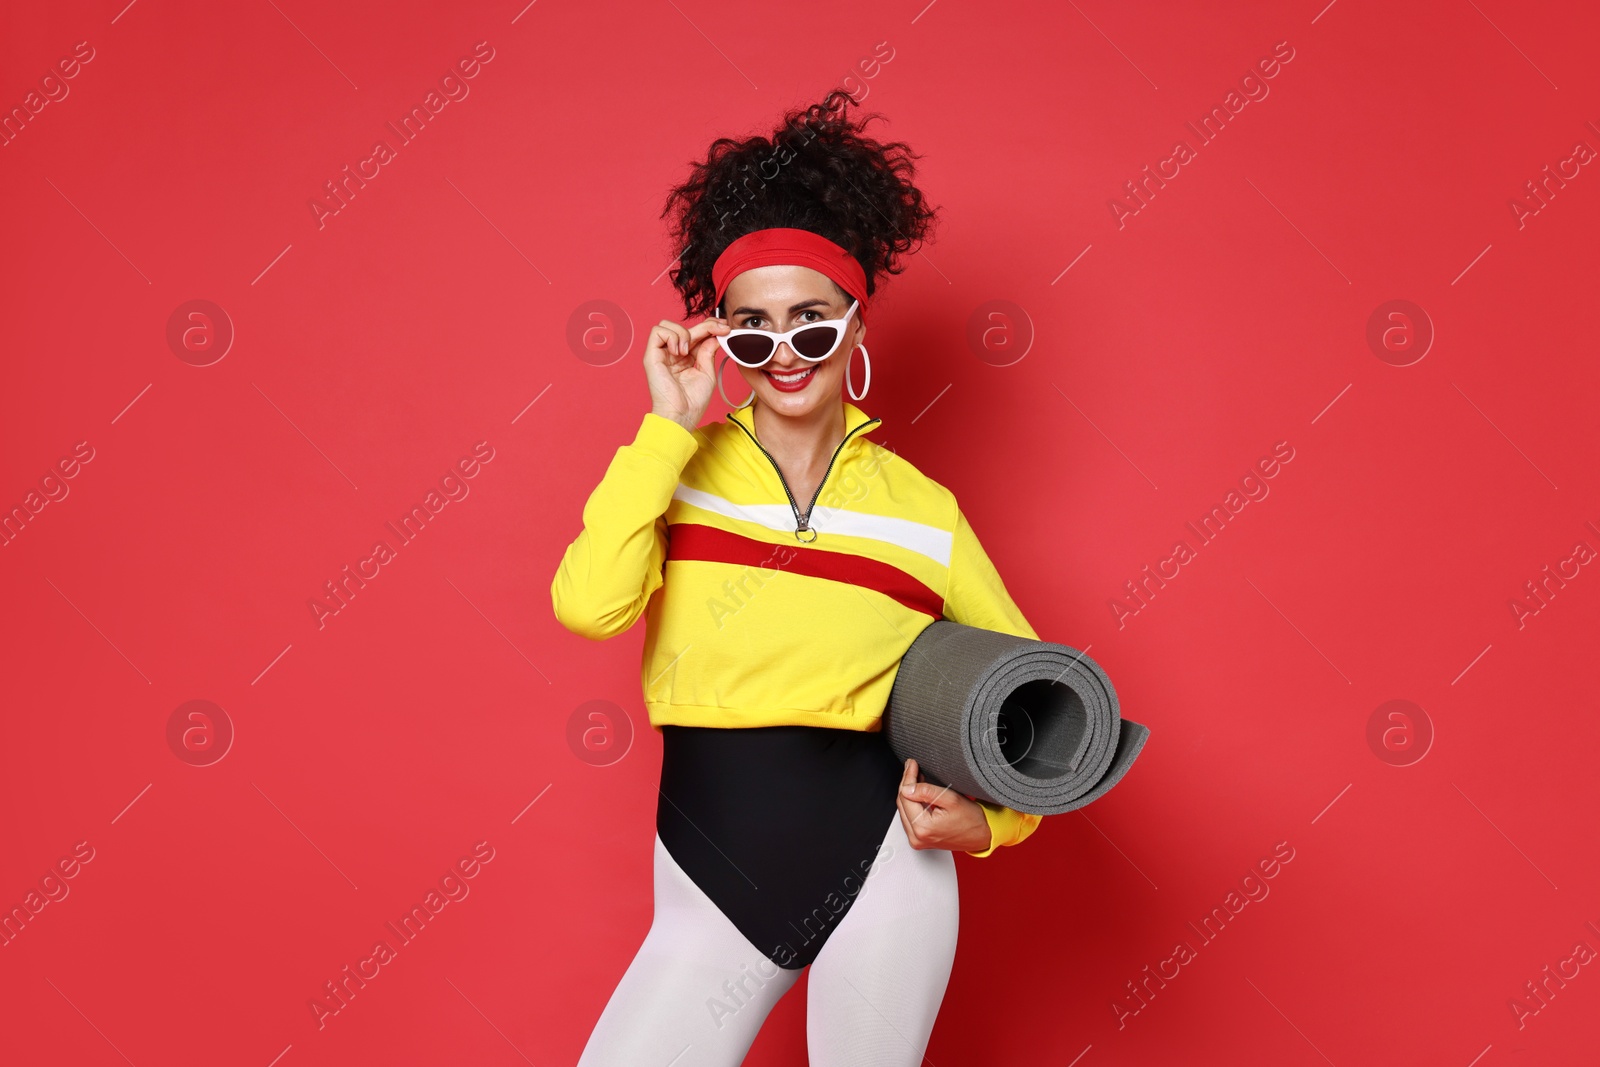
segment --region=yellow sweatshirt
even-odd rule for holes
[[[550,587],[555,615],[572,632],[597,641],[617,635],[648,616],[640,676],[651,725],[747,727],[791,724],[878,731],[901,658],[924,628],[940,618],[1037,640],[948,489],[865,436],[881,423],[845,400],[846,430],[799,535],[795,507],[804,513],[810,501],[792,501],[776,462],[757,441],[750,406],[691,432],[665,417],[646,412],[633,443],[620,447],[582,511],[583,529],[566,550]],[[1042,817],[980,801],[991,830],[991,844],[978,857],[1029,837]]]

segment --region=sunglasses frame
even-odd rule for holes
[[[821,320],[803,324],[789,331],[780,333],[772,331],[740,328],[716,337],[719,347],[738,365],[751,369],[759,369],[771,362],[780,345],[787,343],[797,356],[811,363],[819,363],[833,355],[842,343],[848,323],[860,304],[857,298],[842,318]],[[836,334],[834,343],[824,355],[816,357],[806,356],[793,345],[792,340],[798,333],[819,327],[835,327]],[[729,340],[742,335],[759,335],[772,341],[772,348],[766,358],[757,363],[749,363],[742,360],[733,352],[729,344]]]

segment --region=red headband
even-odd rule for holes
[[[814,232],[796,228],[776,227],[757,230],[740,237],[728,245],[715,261],[712,272],[717,308],[721,304],[728,286],[737,275],[752,268],[773,264],[800,265],[814,269],[826,275],[859,302],[857,312],[864,320],[868,305],[865,271],[857,259],[838,244]]]

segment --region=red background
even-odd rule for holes
[[[955,491],[1025,614],[1044,637],[1090,650],[1153,738],[1127,779],[1105,799],[982,862],[961,857],[962,943],[928,1056],[936,1064],[1563,1064],[1593,1061],[1600,979],[1586,966],[1520,1019],[1509,1003],[1584,943],[1600,950],[1593,672],[1600,578],[1588,564],[1521,624],[1509,602],[1582,543],[1600,549],[1593,316],[1600,178],[1590,163],[1521,224],[1510,202],[1582,142],[1600,148],[1595,13],[1583,3],[1117,5],[906,3],[360,4],[111,2],[13,6],[0,40],[7,111],[85,39],[95,54],[0,152],[5,234],[2,506],[18,507],[80,440],[94,455],[0,552],[5,653],[1,902],[9,911],[83,840],[94,855],[0,952],[0,1062],[107,1064],[571,1064],[650,922],[650,851],[659,750],[639,699],[640,627],[609,643],[584,642],[553,619],[548,585],[588,493],[648,407],[638,331],[682,311],[668,283],[662,200],[715,135],[755,132],[849,76],[884,135],[911,143],[942,228],[874,304],[870,413],[885,419],[879,438]],[[320,1029],[308,1003],[481,840],[494,852],[456,901]],[[308,604],[482,440],[494,451],[457,500],[321,628]],[[494,57],[344,208],[319,224],[308,204],[482,40]],[[591,699],[619,704],[636,732],[622,760],[594,767],[567,744],[568,717]],[[167,343],[168,318],[197,298],[219,305],[237,334],[222,360],[196,367]],[[1422,360],[1396,367],[1366,341],[1373,311],[1397,298],[1417,304],[1437,335]],[[175,708],[211,700],[236,732],[223,759],[194,767],[167,740]],[[1212,544],[1186,530],[1282,440],[1295,455]],[[1294,58],[1203,148],[1188,129],[1282,40]],[[1294,855],[1211,944],[1192,929],[1281,841]],[[776,1008],[748,1063],[803,1064],[803,987]],[[1120,227],[1108,203],[1183,137],[1198,155]],[[1198,555],[1121,626],[1108,603],[1183,537]],[[1115,1005],[1183,939],[1197,956],[1120,1026]],[[628,318],[574,348],[568,322],[590,300],[613,300]],[[1016,305],[991,351],[966,342],[975,312],[994,299]],[[1414,703],[1410,729],[1369,743],[1368,720],[1390,699]],[[1420,761],[1394,764],[1425,723],[1434,740]]]

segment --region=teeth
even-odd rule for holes
[[[788,384],[797,382],[812,372],[813,368],[809,368],[786,376],[775,373],[769,372],[775,380]]]

